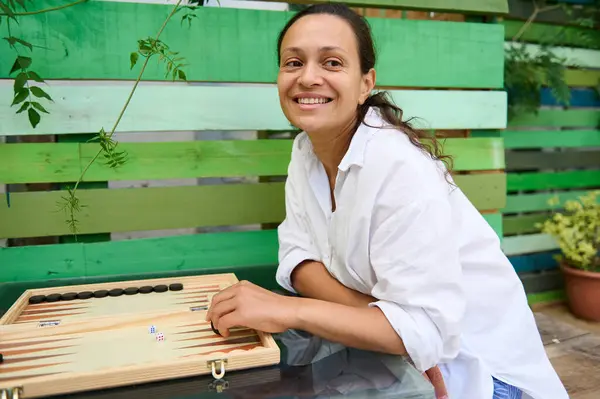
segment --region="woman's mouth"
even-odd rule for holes
[[[323,104],[331,102],[332,100],[331,98],[321,97],[300,97],[295,99],[296,102],[300,104]]]

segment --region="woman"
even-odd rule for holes
[[[432,145],[421,145],[421,135],[401,120],[401,111],[382,94],[372,94],[375,84],[375,53],[369,28],[365,20],[343,5],[325,4],[310,7],[294,16],[284,28],[277,43],[280,66],[277,83],[282,110],[291,123],[303,131],[294,141],[286,186],[286,218],[279,228],[280,253],[277,279],[281,286],[299,296],[281,296],[244,281],[219,293],[213,299],[207,317],[224,337],[232,326],[243,326],[273,333],[295,328],[355,348],[408,356],[421,372],[440,370],[450,399],[518,398],[559,399],[568,397],[545,352],[522,286],[511,265],[501,250],[498,237],[451,179],[448,159],[439,152],[435,140],[427,139]],[[444,386],[434,381],[440,393]]]

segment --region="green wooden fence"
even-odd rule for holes
[[[118,145],[130,155],[127,165],[115,170],[96,162],[86,174],[85,183],[174,179],[255,178],[229,184],[201,184],[154,187],[80,189],[79,196],[86,206],[78,216],[80,234],[88,235],[184,228],[229,228],[239,231],[214,232],[122,240],[0,248],[0,282],[22,282],[26,285],[68,283],[71,278],[97,279],[136,275],[229,271],[272,288],[277,260],[277,237],[273,226],[285,217],[283,183],[265,177],[285,177],[290,154],[292,130],[279,107],[275,83],[277,68],[275,55],[277,34],[292,12],[201,7],[190,28],[174,19],[161,38],[188,60],[187,83],[164,80],[163,67],[150,62],[144,78],[118,128],[118,140],[154,131],[162,140],[123,142]],[[130,70],[129,55],[139,39],[154,35],[172,7],[168,5],[103,1],[93,1],[59,11],[24,18],[17,29],[24,39],[45,45],[34,50],[34,69],[49,82],[47,90],[54,99],[36,130],[10,106],[13,81],[8,75],[13,57],[0,57],[0,135],[10,138],[49,135],[57,142],[0,144],[0,183],[15,184],[73,182],[98,148],[97,144],[65,139],[112,126],[139,71],[139,65]],[[461,23],[389,18],[370,18],[379,51],[378,85],[388,87],[408,118],[417,116],[424,126],[443,134],[451,130],[484,131],[506,128],[506,95],[503,90],[503,64],[504,26],[480,22]],[[502,138],[453,138],[446,139],[445,150],[455,156],[456,181],[501,237],[502,233],[502,209],[506,203],[506,180]],[[66,191],[54,190],[12,192],[10,204],[0,201],[0,239],[69,235],[64,213],[57,212],[57,202]],[[495,15],[507,12],[505,0],[389,0],[371,1],[349,2],[358,7],[444,11],[451,10],[474,15]],[[197,131],[241,131],[265,132],[250,140],[163,140],[178,132]],[[44,0],[35,7],[53,6],[61,2]],[[1,42],[0,54],[12,54],[6,43]]]

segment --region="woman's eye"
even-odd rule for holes
[[[288,61],[285,65],[288,67],[300,67],[301,65],[300,61],[296,60],[290,60],[292,61]]]
[[[325,62],[328,67],[332,67],[336,68],[341,66],[343,64],[337,60],[329,60]]]

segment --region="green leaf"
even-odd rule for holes
[[[8,17],[14,19],[16,22],[16,18],[13,11],[2,1],[0,0],[0,10],[2,10]]]
[[[3,39],[7,41],[10,45],[12,48],[17,43],[29,48],[32,52],[33,48],[33,46],[31,43],[27,42],[26,41],[16,37],[11,36],[9,37],[4,37]]]
[[[21,107],[16,113],[18,114],[23,112],[24,111],[28,108],[29,108],[30,103],[31,102],[27,101],[23,103]]]
[[[187,81],[187,79],[186,75],[183,70],[178,70],[178,73],[179,79],[186,81]]]
[[[36,102],[32,102],[32,105],[37,109],[42,112],[46,113],[50,114],[49,113],[40,103]]]
[[[32,58],[31,57],[19,56],[17,57],[17,61],[19,64],[21,69],[26,69],[30,66],[32,62]]]
[[[28,74],[24,72],[20,72],[15,79],[14,84],[14,92],[16,93],[22,89],[25,85],[28,79]]]
[[[29,96],[29,89],[27,88],[21,88],[15,96],[11,106],[13,106],[22,102]]]
[[[39,123],[41,118],[40,114],[35,110],[33,108],[29,108],[28,112],[29,120],[33,128],[37,128],[36,127]]]
[[[137,62],[139,57],[139,54],[136,52],[132,52],[130,55],[130,59],[131,65],[130,69],[134,69],[133,68]]]
[[[32,71],[28,71],[28,74],[29,78],[37,82],[41,83],[45,82],[36,72]]]
[[[32,86],[30,89],[32,94],[40,98],[46,98],[51,101],[53,101],[51,97],[42,89],[36,86]]]

